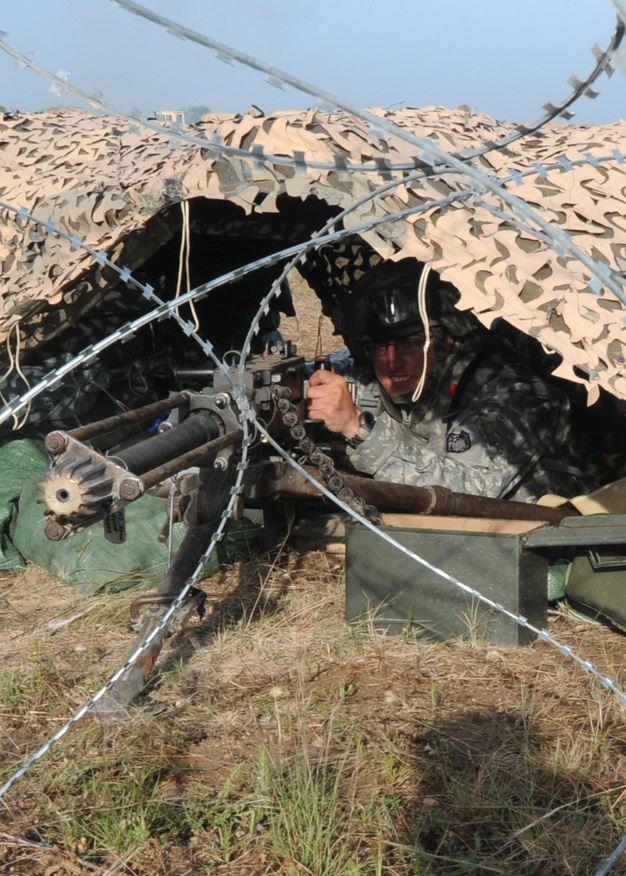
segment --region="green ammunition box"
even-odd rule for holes
[[[377,629],[397,634],[409,628],[416,629],[427,639],[442,641],[452,638],[475,636],[506,645],[522,645],[531,641],[535,634],[506,614],[487,605],[360,524],[350,524],[346,532],[346,615],[349,623],[370,624]],[[383,530],[398,543],[426,561],[516,615],[521,615],[539,630],[546,625],[548,559],[546,555],[528,550],[526,544],[529,534],[544,524],[527,521],[506,521],[389,515]]]
[[[589,618],[609,625],[622,631],[626,631],[626,515],[598,513],[586,516],[566,518],[558,528],[550,527],[538,528],[528,536],[527,547],[533,550],[545,552],[549,556],[569,557],[570,564],[565,591],[565,597],[570,606]]]

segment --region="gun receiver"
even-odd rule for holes
[[[45,445],[48,455],[48,469],[40,485],[46,518],[45,531],[50,540],[57,540],[103,519],[106,534],[113,542],[122,540],[124,508],[146,492],[174,475],[193,467],[227,469],[243,438],[236,401],[229,390],[237,376],[234,365],[227,374],[218,371],[194,372],[195,379],[206,377],[212,384],[199,391],[186,390],[162,401],[66,432],[56,431],[46,436]],[[245,390],[247,398],[274,437],[281,438],[285,430],[280,420],[274,416],[272,393],[280,385],[296,405],[303,405],[304,359],[296,355],[290,343],[283,350],[271,355],[253,357],[245,366]],[[145,433],[144,439],[104,456],[87,443],[131,423],[151,422],[164,414],[168,414],[155,434]]]

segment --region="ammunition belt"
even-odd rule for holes
[[[300,418],[295,407],[290,401],[291,391],[285,387],[276,387],[272,393],[275,405],[284,423],[298,447],[310,462],[319,472],[327,488],[355,513],[377,526],[382,526],[382,519],[378,510],[375,506],[369,504],[360,496],[356,495],[352,489],[346,486],[342,477],[335,467],[333,459],[318,448],[313,440],[308,434],[305,427]]]

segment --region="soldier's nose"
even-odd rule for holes
[[[385,354],[386,360],[389,366],[393,366],[397,362],[398,358],[398,354],[396,348],[394,344],[389,344],[386,350]]]

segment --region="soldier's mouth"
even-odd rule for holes
[[[400,385],[408,382],[415,379],[413,375],[400,374],[402,375],[391,375],[391,381],[395,384]]]

